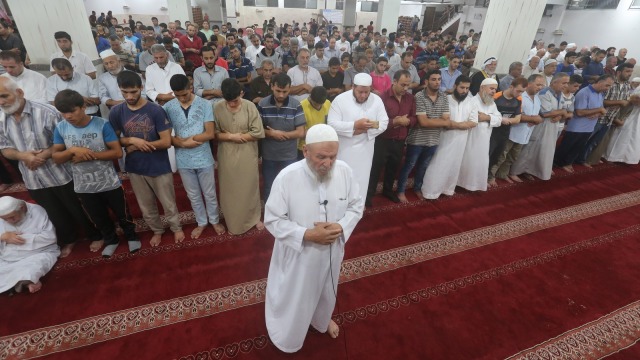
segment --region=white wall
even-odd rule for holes
[[[88,15],[90,15],[91,11],[95,11],[98,17],[102,11],[106,14],[110,9],[120,23],[130,15],[132,15],[134,20],[141,21],[146,25],[151,25],[151,17],[154,16],[158,18],[160,22],[168,22],[169,18],[168,11],[159,9],[162,7],[167,7],[167,0],[84,0],[84,4]],[[124,9],[125,4],[130,9]]]

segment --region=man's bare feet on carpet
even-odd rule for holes
[[[162,239],[162,234],[154,234],[150,240],[150,243],[151,247],[156,247],[161,243]]]
[[[422,195],[421,191],[414,191],[414,192],[416,196],[419,200],[425,200],[424,196]]]
[[[588,163],[583,163],[582,165],[588,168],[592,168],[592,165]]]
[[[4,192],[5,190],[9,189],[10,185],[8,184],[0,184],[0,193]]]
[[[406,197],[404,192],[400,192],[396,194],[401,203],[408,203],[408,199]]]
[[[571,166],[573,165],[566,165],[568,166],[563,166],[562,169],[563,169],[567,172],[569,173],[573,173],[574,171],[573,167]]]
[[[510,184],[514,183],[513,182],[513,180],[511,180],[508,176],[507,178],[501,179],[503,180]],[[497,187],[497,184],[496,185]]]
[[[215,231],[217,235],[221,235],[225,233],[226,231],[226,230],[225,226],[219,223],[215,224],[213,224],[214,231]]]
[[[517,175],[509,175],[508,178],[517,183],[519,183],[523,182],[521,178]]]
[[[90,245],[90,250],[91,252],[95,252],[99,251],[102,247],[104,243],[104,240],[100,240],[96,241],[92,241]]]
[[[39,280],[38,282],[34,284],[32,283],[28,284],[28,288],[30,293],[34,293],[38,291],[42,288],[42,284]]]
[[[331,319],[327,330],[327,334],[333,338],[337,338],[339,334],[339,326],[332,320]]]
[[[185,235],[183,231],[181,230],[174,232],[174,237],[175,243],[182,243],[184,240],[185,239]]]
[[[262,221],[258,221],[255,226],[257,230],[261,231],[265,229],[264,223]]]
[[[197,239],[201,236],[202,232],[206,229],[206,226],[198,226],[192,230],[191,235],[190,234],[191,239]]]
[[[68,244],[64,245],[61,249],[61,252],[59,256],[59,258],[64,258],[68,256],[72,251],[75,244],[76,243],[70,243],[72,244]]]

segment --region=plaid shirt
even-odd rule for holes
[[[630,95],[631,91],[630,83],[627,81],[621,82],[616,78],[613,85],[607,92],[604,99],[613,101],[622,100],[628,100]],[[601,124],[611,125],[613,121],[617,116],[620,111],[621,107],[619,106],[611,106],[606,108],[606,113],[603,117],[599,118],[598,123]]]

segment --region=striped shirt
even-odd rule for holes
[[[53,106],[25,100],[25,104],[20,121],[16,121],[14,115],[7,115],[3,112],[0,113],[0,149],[15,149],[20,152],[49,149],[53,144],[53,135],[56,125],[64,120]],[[56,165],[51,158],[35,170],[30,170],[23,161],[19,161],[19,167],[27,189],[34,190],[65,185],[72,180],[72,172],[68,164]]]
[[[429,118],[441,118],[443,113],[449,112],[449,106],[447,97],[443,92],[438,91],[435,103],[430,97],[426,95],[426,89],[415,95],[416,107],[416,116],[425,115]],[[409,130],[409,134],[406,141],[407,144],[421,146],[434,146],[439,144],[441,131],[441,128],[427,128],[421,127],[418,123],[414,127]]]
[[[304,126],[306,121],[302,106],[299,101],[289,95],[280,108],[277,106],[273,94],[262,99],[257,106],[265,129],[269,128],[286,132],[294,131],[299,126]],[[284,141],[280,141],[272,138],[266,138],[262,140],[262,157],[267,160],[279,161],[294,160],[297,158],[297,149],[298,139],[292,139]]]

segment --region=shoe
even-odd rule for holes
[[[368,209],[369,208],[373,207],[371,198],[367,198],[365,201],[365,205]]]
[[[395,193],[391,192],[383,192],[383,196],[384,196],[390,200],[395,203],[399,203],[401,202],[397,195]]]

